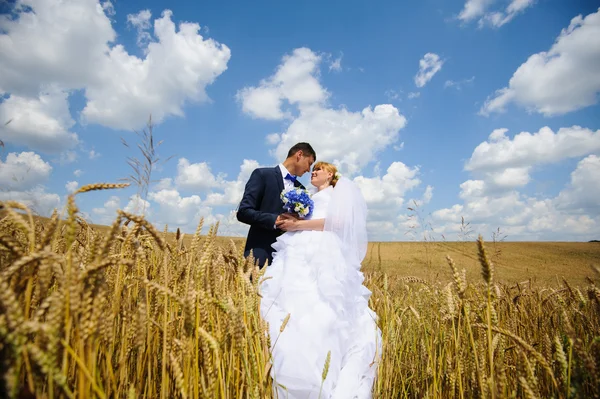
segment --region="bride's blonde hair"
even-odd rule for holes
[[[339,173],[337,173],[337,167],[334,165],[326,162],[320,161],[321,162],[316,162],[313,167],[313,170],[324,170],[333,174],[330,182],[331,187],[332,185],[334,188],[339,179]]]

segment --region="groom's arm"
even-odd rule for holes
[[[265,183],[262,177],[259,169],[255,169],[246,184],[244,194],[237,212],[237,218],[240,222],[251,225],[259,225],[265,229],[274,230],[278,214],[259,211],[265,189]]]

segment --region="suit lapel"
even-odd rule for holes
[[[274,169],[274,175],[276,179],[277,184],[279,188],[279,192],[282,192],[284,188],[283,179],[283,178],[280,167],[278,166],[277,165]]]

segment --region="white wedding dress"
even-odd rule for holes
[[[352,251],[343,244],[340,235],[332,231],[297,231],[284,233],[273,245],[275,251],[272,264],[267,266],[260,292],[262,296],[260,309],[262,317],[268,322],[271,342],[273,388],[275,397],[295,399],[317,398],[330,399],[370,398],[381,353],[381,333],[376,324],[377,316],[367,305],[371,292],[363,284],[364,277],[360,270],[362,258],[349,256]],[[313,195],[314,207],[312,219],[326,218],[331,200],[335,188],[329,187]],[[331,351],[330,362],[326,379],[322,382],[323,369],[329,351]],[[289,320],[281,333],[282,324],[289,313]],[[366,230],[365,226],[365,247],[366,251]]]

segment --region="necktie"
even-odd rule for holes
[[[297,180],[296,176],[294,176],[288,173],[285,177],[285,179],[292,181],[294,184]]]

